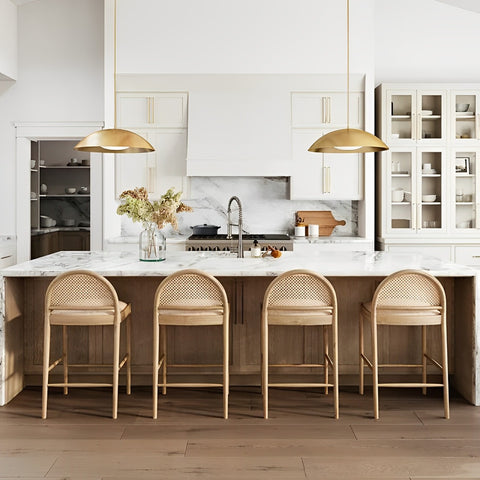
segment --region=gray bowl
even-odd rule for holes
[[[461,103],[463,104],[456,104],[456,112],[467,112],[470,105],[471,104],[465,104]]]

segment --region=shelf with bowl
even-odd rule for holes
[[[40,165],[40,168],[43,169],[61,169],[72,170],[72,168],[72,166],[62,165]],[[82,165],[75,165],[77,166],[73,167],[75,169],[90,169],[91,167],[90,165],[86,166]]]
[[[410,173],[408,172],[395,172],[390,175],[393,177],[410,177]]]
[[[39,197],[42,198],[49,198],[68,197],[90,197],[90,193],[86,194],[77,193],[73,194],[64,193],[62,194],[40,194]]]

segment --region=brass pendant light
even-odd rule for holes
[[[155,151],[154,147],[145,139],[141,136],[131,131],[116,128],[116,75],[117,53],[117,41],[116,37],[117,23],[117,0],[115,0],[114,5],[114,129],[105,129],[96,131],[87,136],[75,145],[74,149],[80,151],[106,153],[146,153]]]
[[[354,153],[375,152],[388,150],[388,146],[381,140],[377,137],[363,130],[349,128],[349,121],[350,86],[349,55],[350,31],[349,24],[349,0],[347,0],[346,13],[347,11],[347,128],[333,131],[317,139],[310,147],[308,151],[312,152],[327,153]]]

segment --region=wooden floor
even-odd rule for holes
[[[444,420],[440,390],[423,397],[418,390],[382,390],[380,398],[380,421],[373,420],[371,391],[362,397],[352,390],[340,390],[340,421],[333,420],[332,397],[310,391],[271,389],[270,420],[262,419],[261,398],[258,388],[233,388],[230,397],[230,420],[221,419],[221,393],[215,390],[170,389],[166,397],[160,397],[159,418],[155,422],[151,417],[151,390],[136,387],[131,397],[120,394],[118,421],[110,419],[111,393],[105,389],[73,389],[67,398],[57,391],[50,394],[48,420],[40,420],[41,393],[39,389],[27,389],[6,406],[0,408],[0,478],[57,479],[253,479],[295,480],[300,479],[433,479],[480,478],[480,409],[453,395],[451,401],[451,421]]]

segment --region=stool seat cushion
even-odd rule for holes
[[[50,316],[50,323],[53,325],[110,325],[114,324],[115,318],[115,313],[113,309],[99,310],[69,309],[52,309]],[[127,317],[131,312],[131,305],[121,301],[119,301],[119,305],[121,316],[121,321]]]

